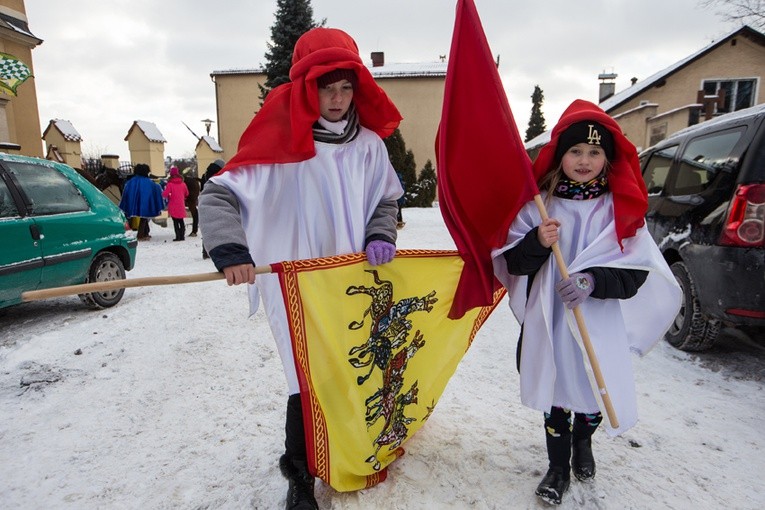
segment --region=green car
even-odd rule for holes
[[[20,303],[22,292],[93,282],[124,279],[126,272],[134,267],[137,241],[122,212],[100,191],[74,169],[66,165],[42,159],[0,153],[0,308]],[[124,293],[124,289],[80,294],[81,301],[94,308],[106,308],[118,304]]]

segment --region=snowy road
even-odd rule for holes
[[[0,509],[282,509],[287,485],[278,472],[286,394],[280,363],[262,313],[248,320],[244,288],[230,288],[220,282],[128,290],[122,302],[113,309],[94,312],[84,309],[75,296],[0,310]],[[762,418],[765,414],[763,341],[752,345],[727,338],[713,351],[700,355],[685,354],[662,342],[643,359],[634,359],[641,420],[635,428],[614,440],[599,431],[593,439],[599,474],[592,485],[573,482],[560,508],[633,509],[659,508],[758,509],[765,506],[765,443],[762,438]],[[426,426],[408,443],[407,454],[392,466],[389,479],[376,487],[354,493],[337,493],[320,483],[316,487],[322,509],[488,509],[545,508],[532,494],[546,466],[541,415],[520,405],[514,361],[518,325],[504,305],[493,314],[478,335]],[[202,261],[200,238],[172,244],[172,229],[153,225],[152,240],[139,246],[138,265],[129,278],[213,271],[210,261]],[[436,209],[406,209],[400,248],[453,248]]]

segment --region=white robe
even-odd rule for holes
[[[548,215],[561,221],[559,245],[570,275],[593,266],[648,270],[648,277],[635,296],[626,300],[587,298],[580,307],[620,427],[612,429],[606,418],[603,422],[609,433],[617,436],[637,423],[637,407],[630,353],[645,354],[659,341],[670,326],[681,304],[682,292],[645,225],[632,237],[623,240],[624,252],[620,251],[615,231],[612,195],[607,193],[593,200],[569,200],[553,197],[547,207]],[[541,217],[534,202],[528,202],[511,225],[505,247],[493,251],[495,274],[508,290],[511,309],[524,328],[520,365],[521,401],[527,406],[547,413],[553,405],[579,412],[591,413],[604,409],[601,402],[572,311],[567,309],[553,288],[561,278],[553,254],[537,272],[527,300],[527,277],[509,275],[503,253],[518,244],[530,230],[541,223]]]
[[[239,201],[243,225],[252,259],[259,265],[359,252],[364,249],[366,227],[380,201],[384,199],[395,200],[404,192],[390,163],[387,151],[381,139],[371,131],[361,127],[357,139],[345,144],[316,143],[316,157],[298,163],[250,165],[213,177],[211,181],[229,189]],[[282,360],[290,394],[298,393],[299,389],[285,309],[277,275],[258,275],[255,285],[249,287],[250,313],[256,313],[261,293],[266,314]]]

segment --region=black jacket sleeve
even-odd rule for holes
[[[541,245],[537,237],[538,227],[535,227],[526,234],[523,239],[517,245],[503,253],[507,264],[508,272],[514,275],[530,275],[536,273],[549,257],[552,250]]]
[[[595,283],[591,297],[599,299],[628,299],[634,296],[645,281],[648,275],[648,271],[633,269],[626,269],[606,267],[593,267],[582,271],[592,273]]]

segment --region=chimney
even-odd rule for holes
[[[373,52],[372,51],[371,56],[373,67],[379,67],[384,65],[384,52]]]
[[[605,72],[598,75],[598,79],[602,81],[601,82],[599,88],[599,102],[603,101],[614,95],[615,91],[615,82],[613,81],[618,75],[615,73],[605,73]]]
[[[632,77],[630,81],[631,81],[631,85],[633,86],[637,83],[638,79],[637,77]]]

